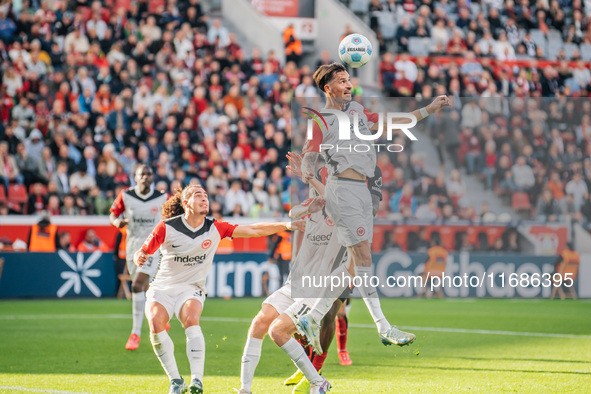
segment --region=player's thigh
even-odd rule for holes
[[[150,281],[150,276],[142,272],[136,271],[134,278],[133,276],[132,287],[132,292],[140,292],[145,291],[148,289]]]
[[[270,327],[274,320],[280,315],[275,307],[267,303],[263,303],[261,309],[258,313],[253,320],[249,329],[248,336],[261,339],[267,334]]]
[[[187,300],[186,300],[181,308],[179,315],[179,319],[183,325],[185,329],[190,326],[199,325],[199,321],[203,308],[203,304],[198,299],[192,298]]]
[[[279,315],[292,305],[295,301],[291,296],[292,289],[290,284],[286,284],[274,292],[264,300],[261,307],[261,311],[266,310],[270,307],[276,311],[277,315]]]
[[[204,290],[192,285],[187,285],[177,288],[177,293],[175,299],[175,313],[185,328],[194,325],[198,325],[203,308],[206,296]]]
[[[326,195],[326,210],[336,227],[336,231],[339,241],[343,246],[347,247],[355,245],[361,242],[370,240],[373,236],[373,208],[371,196],[365,184],[354,181],[340,180],[332,181],[327,182]]]
[[[170,319],[171,314],[168,309],[172,309],[171,302],[166,302],[166,297],[160,296],[161,297],[156,296],[148,299],[146,304],[145,311],[148,321],[151,333],[157,333],[165,330],[165,325]],[[161,301],[161,302],[155,300],[157,299]]]
[[[286,314],[288,313],[283,313],[274,320],[269,330],[269,334],[273,340],[277,343],[279,341],[284,343],[278,344],[278,345],[282,346],[291,336],[297,332],[296,327],[291,317]]]

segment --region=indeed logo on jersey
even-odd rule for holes
[[[206,257],[206,254],[204,254],[200,256],[175,256],[174,261],[176,262],[185,263],[185,266],[194,266],[192,265],[203,263]]]
[[[306,238],[316,246],[323,245],[327,245],[330,240],[332,236],[332,232],[328,234],[313,234],[307,233]]]
[[[347,144],[343,146],[336,144],[320,144],[320,151],[336,150],[336,152],[343,151],[362,153],[369,152],[373,147],[379,152],[384,149],[390,152],[401,152],[405,148],[399,144],[369,143],[369,142],[379,140],[384,134],[384,124],[386,125],[385,136],[387,141],[392,141],[394,137],[393,132],[400,130],[411,140],[416,141],[417,139],[411,131],[409,130],[417,124],[417,120],[416,116],[410,113],[389,112],[385,113],[377,113],[378,117],[377,121],[378,129],[374,134],[369,128],[367,124],[356,109],[351,109],[347,112],[331,109],[322,109],[323,113],[333,115],[336,119],[328,123],[323,115],[316,111],[307,107],[303,107],[311,112],[306,113],[309,117],[307,124],[307,140],[313,139],[313,133],[314,121],[322,129],[329,130],[329,125],[334,128],[335,122],[338,129],[338,137],[339,141],[348,141],[352,139],[352,135],[360,142],[356,144]]]

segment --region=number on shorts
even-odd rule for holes
[[[296,313],[296,317],[302,316],[303,315],[307,313],[312,309],[305,304],[303,304],[300,310]]]

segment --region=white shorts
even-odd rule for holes
[[[290,307],[286,309],[284,313],[288,315],[292,320],[295,326],[297,327],[296,323],[299,317],[309,312],[315,304],[318,298],[298,298]]]
[[[166,289],[157,289],[150,287],[146,293],[146,300],[145,313],[148,318],[150,317],[149,310],[151,302],[157,302],[163,306],[164,306],[168,313],[170,320],[175,314],[180,321],[180,312],[182,307],[187,300],[192,299],[198,300],[203,307],[206,297],[205,291],[194,285],[186,285],[180,285]]]
[[[328,178],[325,190],[326,206],[326,211],[336,225],[338,240],[346,248],[367,240],[371,241],[373,237],[373,208],[371,195],[365,181],[360,181],[341,178],[332,176]]]
[[[268,304],[275,308],[279,315],[283,313],[296,301],[291,297],[291,284],[289,283],[283,286],[279,289],[274,292],[266,298],[263,302]]]
[[[149,256],[145,264],[141,267],[139,267],[133,262],[133,258],[127,261],[127,265],[128,271],[132,280],[135,279],[136,272],[143,273],[149,276],[151,281],[154,277],[158,269],[161,256],[159,248],[153,255]]]

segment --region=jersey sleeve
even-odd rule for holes
[[[216,220],[214,224],[220,235],[220,239],[228,238],[226,237],[231,238],[235,229],[238,225],[230,224],[229,223]]]
[[[313,122],[312,137],[311,139],[307,139],[305,143],[303,148],[302,155],[304,155],[309,152],[320,152],[320,146],[322,142],[323,138],[323,134],[321,129],[316,122]]]
[[[374,113],[364,108],[363,111],[369,122],[373,124],[369,126],[371,127],[379,121],[379,115],[376,113]]]
[[[374,177],[368,179],[368,187],[372,195],[375,195],[379,197],[380,201],[382,201],[382,172],[379,166],[376,165],[374,172]]]
[[[166,234],[166,224],[161,220],[148,237],[142,246],[142,250],[148,254],[154,254],[158,249],[164,242]]]
[[[118,217],[119,216],[125,211],[125,208],[123,200],[123,195],[124,191],[121,191],[116,198],[112,205],[110,209],[110,212],[114,215]]]

